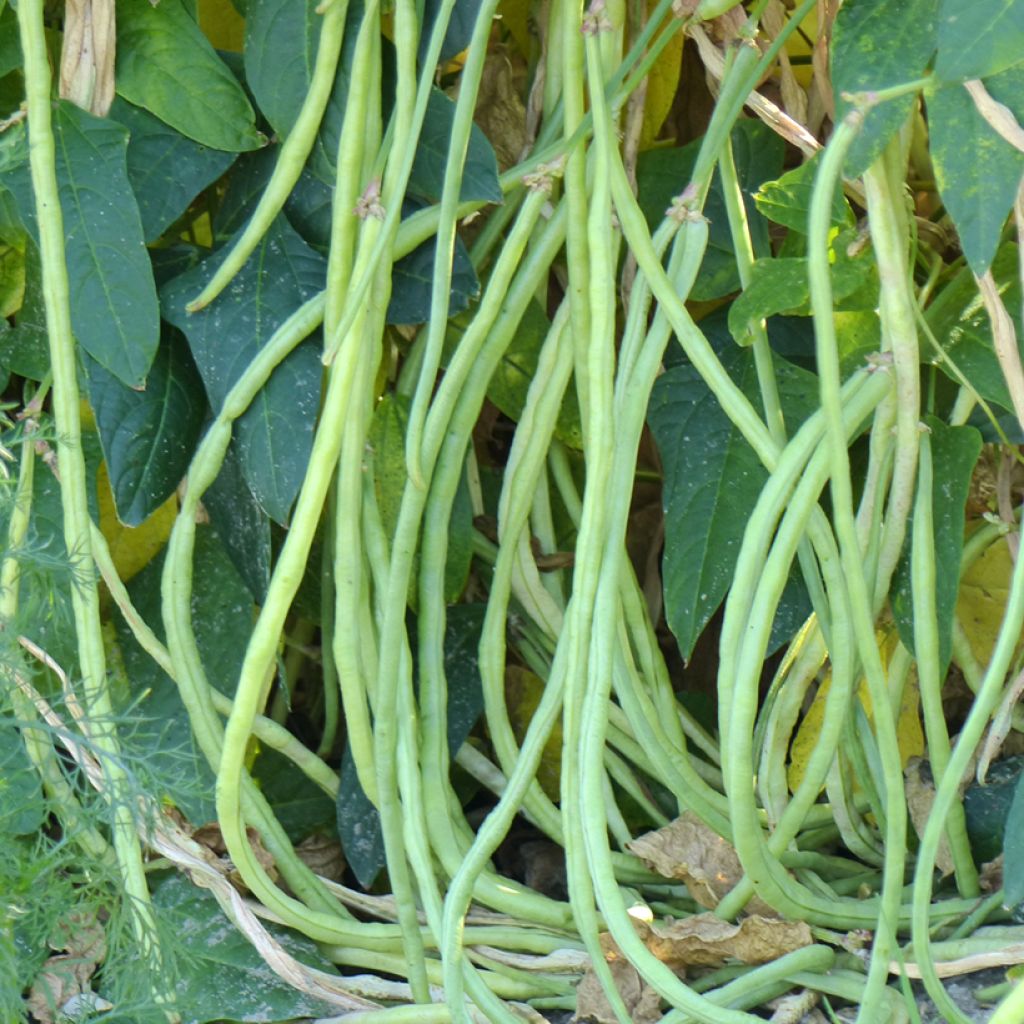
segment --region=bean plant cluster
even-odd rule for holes
[[[165,327],[187,337],[205,389],[163,553],[149,564],[150,594],[123,580],[96,509],[88,440],[94,415],[112,481],[115,467],[96,382],[135,375],[87,349],[72,249],[84,194],[65,146],[75,131],[130,121],[147,36],[118,32],[112,91],[100,68],[92,91],[55,80],[42,0],[16,4],[25,103],[0,136],[8,211],[36,246],[48,352],[42,372],[9,375],[2,587],[5,698],[64,840],[116,873],[137,953],[161,1017],[198,1019],[177,992],[154,882],[169,865],[208,891],[279,977],[355,1021],[512,1023],[575,1007],[585,984],[603,991],[602,1019],[741,1024],[782,996],[866,1023],[918,1019],[908,978],[917,978],[949,1022],[967,1020],[942,987],[940,967],[1019,942],[1014,931],[977,931],[1008,916],[1023,874],[1006,825],[1006,886],[982,872],[964,817],[964,790],[1013,727],[1024,601],[1012,478],[1024,407],[1014,238],[1022,226],[1021,131],[1009,93],[1019,66],[992,26],[975,29],[993,44],[980,58],[948,27],[970,4],[847,0],[829,33],[807,27],[835,16],[816,0],[634,4],[616,0],[535,5],[521,150],[489,199],[464,198],[481,146],[478,99],[511,6],[494,0],[328,0],[303,15],[317,23],[301,107],[272,141],[243,211],[220,235],[242,174],[211,182],[148,241]],[[665,427],[657,408],[698,393],[744,458],[711,510],[732,530],[720,617],[711,606],[691,631],[714,655],[712,719],[688,699],[673,614],[628,552],[640,529],[633,498],[653,478],[663,483],[666,596],[673,530],[709,534],[709,522],[673,522],[671,467],[682,450],[693,474],[718,445],[699,417]],[[200,633],[201,549],[232,472],[270,538],[245,645],[226,681]],[[139,784],[130,725],[151,712],[131,668],[149,660],[167,680],[209,777],[224,861],[203,851],[170,794]],[[682,37],[714,88],[710,116],[654,218],[637,183],[637,140],[656,82]],[[327,879],[307,863],[258,769],[272,750],[307,792],[334,802],[354,867],[362,826],[383,848],[364,892]],[[317,279],[239,356],[225,351],[234,301],[259,303],[277,245],[288,250],[311,172],[323,178]],[[725,923],[769,917],[809,926],[797,947],[687,970],[651,938],[653,928],[698,915]],[[59,480],[62,585],[73,615],[74,660],[62,666],[33,643],[41,489]],[[639,858],[633,840],[685,816],[741,869],[711,901]],[[769,99],[777,70],[808,31],[815,61],[832,59],[830,116],[815,135]],[[957,581],[1001,550],[1006,594],[984,658],[972,644]],[[565,894],[543,894],[502,868],[501,852],[524,825],[564,854]],[[495,380],[537,316],[544,326],[517,403],[495,442]],[[968,113],[1002,178],[980,197],[947,150]],[[308,402],[306,461],[282,467],[251,438]],[[752,198],[742,145],[783,137],[789,171]],[[429,267],[423,322],[395,327],[391,313],[413,253]],[[964,522],[983,437],[1005,465],[986,516]],[[469,646],[479,716],[458,709],[450,640],[474,612]],[[414,184],[438,102],[450,106],[434,197],[424,201]],[[694,290],[725,236],[737,283],[712,302]],[[930,806],[919,816],[904,772],[910,752],[927,761]],[[212,222],[215,257],[176,265],[176,244],[197,239]],[[310,968],[281,945],[282,928],[314,942],[322,967]],[[258,489],[269,461],[296,485],[284,498]],[[802,326],[803,350],[781,345],[777,313]],[[509,698],[514,676],[538,680],[533,707]],[[113,311],[156,298],[150,291],[107,296]],[[947,705],[954,674],[970,695],[963,715]],[[873,324],[867,342],[849,339],[849,311]],[[768,233],[758,212],[773,194],[784,209]],[[1000,1024],[1019,1019],[1020,988],[995,1013]],[[967,323],[985,328],[974,348],[957,342]],[[622,968],[648,996],[642,1019]],[[480,291],[460,301],[468,261]],[[446,40],[464,33],[456,62]]]

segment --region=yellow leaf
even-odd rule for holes
[[[981,666],[988,666],[1004,615],[1009,591],[1012,564],[1005,537],[988,547],[963,575],[957,601],[956,614],[964,629],[972,652]]]
[[[232,52],[242,52],[244,39],[244,20],[229,0],[198,0],[198,18],[200,27],[215,48]]]
[[[831,682],[831,671],[826,669],[826,675],[792,742],[787,777],[790,791],[795,792],[804,776],[808,762],[820,735],[824,719],[825,705]],[[925,748],[924,734],[920,719],[920,694],[916,673],[912,669],[904,686],[897,724],[897,737],[903,768],[912,757],[921,757]],[[878,632],[877,637],[882,658],[883,668],[887,668],[898,639],[895,629]],[[870,721],[872,718],[872,707],[866,679],[861,679],[857,695]]]
[[[525,668],[513,665],[506,668],[505,678],[506,703],[510,721],[517,741],[521,744],[545,690],[545,683],[540,677]],[[559,799],[562,743],[562,728],[559,720],[553,728],[545,747],[537,773],[537,779],[548,796],[555,800]]]
[[[648,74],[644,113],[640,141],[641,150],[648,149],[657,137],[672,107],[679,83],[684,41],[683,31],[677,31],[662,52]],[[653,9],[654,4],[650,3],[648,8]]]
[[[129,580],[152,560],[164,546],[172,528],[177,512],[177,496],[173,495],[141,524],[134,528],[126,526],[117,518],[106,462],[100,466],[97,476],[97,492],[99,511],[99,526],[108,544],[114,564],[122,581]]]
[[[504,26],[511,36],[524,58],[529,58],[531,50],[530,12],[531,4],[530,0],[500,0],[498,7],[498,13]]]

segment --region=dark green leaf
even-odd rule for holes
[[[1018,777],[1006,820],[1003,844],[1004,862],[1004,905],[1014,908],[1024,902],[1024,786]]]
[[[298,842],[317,831],[328,831],[334,824],[336,803],[318,787],[312,784],[309,779],[295,764],[273,749],[265,748],[260,753],[251,771],[263,794],[271,805],[278,820],[293,842]]]
[[[245,22],[244,61],[246,81],[261,111],[280,139],[285,138],[293,126],[309,88],[316,56],[323,16],[317,13],[315,0],[249,0]]]
[[[92,360],[87,363],[89,398],[94,411],[107,465],[118,518],[129,526],[138,526],[173,493],[186,471],[197,444],[207,408],[201,381],[185,341],[178,331],[168,327],[147,379],[147,387],[141,391],[130,388]]]
[[[27,239],[25,254],[25,289],[21,307],[15,315],[15,328],[0,335],[0,365],[19,375],[35,381],[42,381],[50,369],[49,346],[42,292],[41,266],[38,248],[32,240]]]
[[[394,324],[416,324],[425,322],[430,316],[431,295],[436,245],[431,238],[394,264],[392,271],[392,291],[387,314],[387,322]],[[453,316],[469,307],[469,302],[479,294],[480,285],[465,247],[460,238],[456,237],[453,259],[448,315]]]
[[[536,301],[530,301],[511,342],[502,357],[488,385],[487,397],[502,413],[518,423],[526,403],[527,393],[536,371],[542,346],[550,328],[550,320]],[[582,427],[579,409],[574,389],[570,384],[556,423],[555,435],[560,441],[577,450],[582,450]],[[449,326],[449,336],[461,336],[461,326],[457,320]]]
[[[991,324],[983,305],[972,272],[964,267],[950,283],[943,288],[926,312],[926,319],[942,349],[955,364],[982,398],[1011,410],[1012,404],[1000,366],[994,352]],[[1005,305],[1014,321],[1019,345],[1022,334],[1020,318],[1021,301],[1016,244],[1008,243],[999,248],[992,262],[991,271]],[[952,379],[957,380],[953,370],[944,360],[933,356],[934,363]]]
[[[410,193],[430,202],[440,201],[456,104],[438,89],[433,89],[430,95],[408,187]],[[502,194],[498,179],[497,161],[493,148],[482,131],[474,124],[472,128],[461,181],[460,196],[461,201],[480,200],[501,204]]]
[[[219,409],[230,388],[292,310],[324,287],[325,260],[301,240],[283,217],[278,217],[257,249],[227,290],[207,308],[188,315],[184,307],[198,292],[227,252],[223,248],[192,270],[168,283],[160,292],[165,316],[186,334],[213,408]],[[306,340],[281,363],[236,426],[235,442],[243,473],[261,506],[275,520],[284,524],[304,475],[320,396],[321,366],[315,341]]]
[[[964,792],[964,807],[968,833],[976,862],[980,863],[996,859],[1005,849],[1005,837],[1009,810],[1019,786],[1024,759],[1021,755],[1014,755],[991,763],[984,786],[973,782]],[[1004,881],[1007,868],[1004,863]],[[1018,841],[1021,833],[1016,833]]]
[[[0,8],[0,77],[4,77],[12,71],[22,66],[22,57],[20,43],[20,37],[16,12],[9,4]]]
[[[448,685],[447,734],[449,749],[453,755],[467,739],[483,709],[483,698],[478,665],[478,651],[485,606],[478,603],[448,607],[444,643],[444,666]],[[337,809],[339,835],[349,864],[363,888],[370,888],[385,863],[379,816],[359,785],[350,753],[347,748],[342,761]]]
[[[154,795],[168,796],[194,824],[215,819],[214,778],[204,757],[197,751],[187,715],[176,685],[135,642],[126,624],[118,616],[117,631],[132,702],[132,722],[121,733],[128,752],[142,753],[153,784],[147,787]],[[227,696],[233,695],[253,622],[253,600],[211,526],[198,525],[196,532],[193,593],[191,604],[192,621],[203,666],[210,683]],[[133,604],[143,619],[162,637],[160,586],[164,557],[163,552],[129,582],[128,588]]]
[[[441,49],[439,59],[441,63],[447,62],[467,48],[471,39],[476,20],[481,4],[481,0],[455,0]],[[441,0],[425,0],[423,18],[424,29],[421,34],[419,54],[420,62],[424,60],[429,43],[431,33],[441,6]]]
[[[473,509],[469,490],[466,466],[464,464],[450,513],[448,543],[445,568],[444,595],[446,601],[453,602],[458,600],[465,589],[469,576],[473,552]]]
[[[968,426],[952,427],[929,415],[925,421],[930,430],[933,469],[932,505],[936,583],[935,598],[939,643],[940,674],[944,675],[951,658],[953,623],[959,586],[960,566],[964,537],[965,509],[973,471],[982,447],[982,440],[978,431]],[[901,641],[912,653],[915,649],[911,565],[912,556],[911,526],[908,521],[908,533],[902,556],[894,577],[890,596],[893,615]]]
[[[334,1015],[339,1007],[310,997],[277,976],[250,941],[226,918],[213,896],[179,873],[171,873],[153,887],[153,901],[162,922],[173,932],[191,962],[175,984],[176,1010],[182,1014],[183,1024],[205,1024],[212,1021],[248,1022],[269,1024],[283,1020]],[[298,960],[321,971],[336,973],[334,966],[321,955],[311,940],[270,922],[265,926],[284,949]]]
[[[852,103],[843,95],[880,90],[911,81],[923,75],[936,47],[938,0],[847,0],[840,8],[834,25],[831,55],[831,73],[837,122],[852,109]],[[908,117],[915,102],[914,96],[909,95],[880,104],[868,112],[862,128],[847,157],[845,172],[850,177],[857,177],[879,156],[889,139]]]
[[[975,274],[983,274],[990,265],[1024,169],[1024,155],[997,134],[979,113],[972,99],[963,86],[956,84],[939,87],[928,94],[931,152],[937,185],[944,203],[956,227],[966,259]],[[1024,84],[1024,73],[1015,69],[1010,73],[1019,86]]]
[[[142,225],[126,172],[127,131],[116,123],[89,115],[70,102],[60,101],[54,110],[53,125],[69,281],[72,326],[77,340],[95,360],[131,387],[143,383],[159,341],[159,316],[155,287],[143,240]],[[7,176],[5,184],[15,194],[22,219],[38,242],[35,204],[27,168]]]
[[[229,449],[216,479],[203,496],[203,503],[209,514],[211,522],[237,570],[258,604],[262,604],[270,578],[271,542],[270,520],[259,505],[245,479],[233,444]]]
[[[755,255],[763,258],[771,253],[767,223],[754,205],[753,194],[763,182],[776,178],[782,170],[785,147],[780,137],[756,120],[741,120],[734,129],[732,135],[735,164],[744,199]],[[649,150],[640,154],[637,166],[638,201],[652,229],[661,222],[674,197],[680,194],[689,183],[692,169],[702,140],[698,139],[681,148]],[[698,277],[690,296],[694,300],[705,301],[723,297],[740,288],[720,178],[716,171],[704,211],[710,222],[709,244]]]
[[[948,80],[963,80],[993,75],[1021,61],[1024,53],[1024,3],[1019,0],[941,0],[939,9],[938,46],[935,68],[938,77]]]
[[[815,177],[821,156],[817,155],[776,180],[763,183],[754,195],[755,207],[769,220],[805,234],[808,229],[808,218]],[[842,190],[841,183],[837,183],[831,210],[831,224],[838,226],[852,225],[853,216]]]
[[[746,521],[768,476],[757,457],[733,425],[695,369],[686,363],[673,366],[657,380],[651,397],[647,418],[661,455],[664,472],[663,503],[665,518],[665,545],[663,559],[665,616],[685,659],[689,657],[699,635],[722,601],[731,581]],[[780,361],[778,365],[785,368],[787,425],[792,432],[815,404],[815,378]],[[721,352],[724,364],[747,394],[756,401],[756,374],[751,352],[728,346]],[[791,624],[783,620],[779,627],[782,633]],[[796,593],[790,595],[795,606],[800,603]]]
[[[184,213],[195,196],[230,167],[235,158],[234,154],[209,148],[194,142],[144,110],[117,97],[111,107],[109,117],[125,126],[130,131],[127,152],[128,177],[137,200],[146,242],[154,242]]]
[[[128,101],[147,110],[185,136],[205,146],[235,152],[259,148],[265,141],[255,127],[255,114],[243,90],[179,0],[161,0],[156,6],[148,0],[119,0],[117,14],[117,92]]]

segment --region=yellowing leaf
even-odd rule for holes
[[[9,238],[0,236],[0,317],[8,317],[18,312],[22,305],[25,287],[25,237],[13,236]]]
[[[216,49],[233,52],[242,52],[244,37],[244,20],[229,0],[198,0],[198,19],[200,28]]]
[[[825,705],[831,682],[831,672],[827,670],[826,675],[792,742],[787,777],[791,792],[795,792],[802,780],[821,731],[824,719]],[[901,765],[905,767],[910,758],[924,754],[925,742],[920,717],[920,695],[916,673],[912,670],[905,682],[897,724],[897,735],[901,757]],[[883,667],[887,667],[898,640],[895,629],[877,633]],[[857,693],[870,721],[872,717],[872,707],[866,680],[862,679]]]
[[[641,150],[649,148],[657,137],[672,107],[679,83],[684,41],[683,31],[677,31],[661,53],[648,74],[646,95],[640,141]],[[653,8],[654,4],[650,3],[648,8]]]
[[[531,33],[529,19],[531,4],[530,0],[500,0],[498,7],[498,13],[503,25],[508,31],[523,57],[529,58],[531,50]]]
[[[523,739],[544,692],[545,684],[541,678],[527,669],[517,666],[507,666],[505,674],[506,703],[511,724],[518,742],[522,743]],[[559,799],[562,743],[562,730],[560,721],[556,723],[545,746],[537,774],[537,779],[548,796],[555,800]]]
[[[117,518],[106,462],[100,465],[97,477],[97,494],[99,509],[99,526],[108,544],[114,564],[121,579],[126,582],[148,564],[164,546],[172,528],[177,512],[177,496],[173,495],[136,528],[125,527]]]
[[[1005,538],[1001,539],[985,550],[963,575],[957,601],[956,614],[966,634],[972,652],[982,667],[987,666],[992,654],[1005,611],[1008,596],[1012,564]]]

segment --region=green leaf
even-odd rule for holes
[[[932,158],[936,182],[943,201],[956,227],[966,259],[974,274],[983,274],[990,265],[1024,170],[1024,154],[1000,137],[979,113],[971,97],[962,85],[945,85],[928,93],[928,107]],[[1010,73],[1020,86],[1024,86],[1024,70],[1013,69]]]
[[[0,318],[5,319],[13,315],[20,309],[24,297],[26,270],[26,236],[20,231],[7,232],[0,229]]]
[[[841,373],[844,379],[857,369],[865,365],[866,357],[881,350],[881,327],[877,311],[836,311],[833,315],[833,321],[835,326]]]
[[[1004,904],[1009,907],[1015,907],[1024,902],[1024,785],[1018,777],[1006,821],[1003,842],[1004,864]]]
[[[964,268],[941,291],[926,312],[926,319],[942,349],[957,366],[980,396],[1007,409],[1012,409],[1012,402],[998,361],[994,352],[991,323],[985,310],[972,273],[968,268]],[[1015,325],[1019,347],[1022,334],[1022,325],[1020,319],[1021,300],[1016,243],[1007,243],[999,248],[991,264],[991,271],[1002,299]],[[935,356],[932,361],[955,382],[957,377],[945,361]]]
[[[752,340],[749,331],[750,324],[774,314],[798,309],[807,302],[809,291],[807,281],[807,260],[803,258],[757,259],[751,267],[751,275],[748,285],[730,306],[728,316],[729,329],[739,344],[750,344]]]
[[[284,218],[279,215],[257,249],[226,291],[205,309],[189,314],[184,309],[223,259],[228,247],[219,250],[192,270],[166,284],[160,293],[165,317],[186,334],[212,406],[218,410],[231,387],[291,311],[324,287],[325,261],[301,239]],[[261,506],[274,521],[285,523],[305,472],[320,395],[321,367],[316,340],[310,339],[299,345],[278,367],[236,426],[235,440],[244,475]]]
[[[38,248],[30,237],[25,245],[25,289],[20,309],[15,313],[15,328],[0,335],[0,365],[14,373],[35,381],[42,381],[49,370],[49,346],[42,292],[41,266]]]
[[[375,408],[368,435],[367,444],[372,453],[375,493],[382,523],[389,540],[393,538],[403,493],[407,479],[405,452],[405,433],[408,421],[408,400],[394,393],[385,392]]]
[[[764,182],[753,196],[757,208],[767,219],[806,235],[808,228],[808,218],[815,177],[820,161],[819,153],[804,163],[773,181]],[[853,223],[852,212],[842,190],[841,182],[837,182],[831,209],[831,223],[836,226],[847,226]]]
[[[444,643],[444,667],[448,685],[447,734],[449,749],[453,755],[467,739],[483,709],[483,697],[478,664],[478,650],[485,608],[483,604],[465,604],[448,607]],[[379,814],[360,788],[349,750],[345,750],[342,762],[337,807],[338,833],[349,865],[361,886],[368,890],[385,864],[385,859]]]
[[[436,245],[432,237],[393,265],[392,272],[392,290],[387,313],[387,322],[393,324],[414,324],[423,323],[429,320]],[[453,316],[465,310],[480,291],[480,284],[464,244],[457,236],[454,249],[448,315]]]
[[[536,372],[541,350],[550,328],[550,321],[537,301],[531,299],[511,341],[488,384],[487,397],[504,415],[519,423],[526,401],[528,390]],[[574,388],[570,385],[562,404],[555,428],[555,436],[571,448],[582,451],[582,426],[580,413]],[[444,365],[463,331],[462,318],[456,318],[449,326]]]
[[[21,121],[13,125],[0,135],[0,174],[6,175],[20,167],[26,165],[28,161],[28,143],[25,122]]]
[[[753,195],[763,182],[776,178],[782,171],[785,146],[777,135],[757,120],[741,120],[733,129],[732,140],[737,173],[743,194],[755,255],[765,257],[771,254],[767,223],[754,205]],[[673,199],[687,187],[702,139],[698,139],[680,148],[647,150],[639,155],[637,166],[638,201],[652,230],[662,221]],[[697,301],[709,301],[739,290],[740,285],[719,174],[716,170],[704,211],[710,222],[709,241],[703,262],[690,298]]]
[[[946,80],[962,80],[988,77],[1020,62],[1024,53],[1024,2],[1020,0],[940,0],[938,29],[938,51],[935,64],[936,76]]]
[[[186,137],[144,110],[116,97],[108,116],[129,129],[127,156],[128,178],[137,200],[146,242],[154,242],[186,211],[190,203],[204,188],[223,174],[231,165],[235,158],[234,154],[206,147]]]
[[[54,110],[53,123],[69,282],[72,326],[77,340],[89,355],[129,386],[142,385],[159,343],[159,313],[152,273],[143,242],[142,225],[126,172],[127,131],[116,123],[89,115],[70,102],[60,101]],[[17,198],[19,213],[38,243],[35,204],[27,168],[22,168],[4,181]]]
[[[138,526],[173,493],[187,470],[200,435],[207,408],[201,380],[183,337],[174,328],[168,328],[151,368],[145,390],[133,390],[90,359],[87,364],[89,397],[94,411],[107,465],[118,518],[128,526]]]
[[[142,754],[148,774],[147,791],[170,798],[192,822],[199,824],[215,819],[214,777],[201,753],[196,748],[189,721],[176,685],[138,645],[121,616],[116,617],[116,629],[130,691],[132,719],[120,732],[127,752]],[[233,695],[253,623],[254,609],[252,597],[236,571],[215,532],[209,525],[197,525],[191,610],[197,645],[207,678],[223,695]],[[129,594],[138,613],[160,637],[164,638],[160,591],[164,556],[163,552],[128,583]]]
[[[473,511],[467,473],[467,467],[464,463],[450,513],[449,530],[444,579],[444,597],[447,602],[457,601],[462,595],[467,585],[473,554]]]
[[[925,72],[936,46],[938,0],[847,0],[840,8],[834,25],[831,53],[831,73],[837,122],[847,115],[854,105],[843,94],[882,90],[920,78]],[[868,112],[863,125],[846,159],[845,173],[850,177],[857,177],[879,156],[889,139],[908,117],[916,101],[913,94],[881,103]]]
[[[665,517],[663,576],[666,619],[684,658],[689,659],[698,638],[730,587],[747,519],[768,476],[758,458],[729,419],[697,371],[690,364],[679,364],[666,371],[655,384],[646,416],[661,455],[664,474],[662,499]],[[779,360],[779,368],[786,367],[787,426],[792,432],[815,404],[815,378]],[[746,393],[756,402],[757,384],[752,353],[727,344],[719,357]]]
[[[46,819],[48,811],[39,775],[28,758],[22,737],[13,718],[8,715],[0,715],[0,834],[8,836],[27,836],[37,832]]]
[[[213,1021],[268,1023],[297,1018],[320,1017],[336,1014],[338,1007],[310,997],[277,976],[249,940],[230,923],[212,895],[179,873],[170,873],[153,886],[153,902],[160,919],[174,935],[192,962],[175,981],[176,1010],[182,1014],[183,1024],[206,1024]],[[288,953],[309,966],[333,975],[338,972],[309,939],[278,925],[267,923],[266,928]]]
[[[203,504],[209,514],[211,522],[237,570],[258,604],[262,604],[270,578],[271,544],[270,520],[258,503],[245,479],[235,445],[231,444],[217,477],[203,497]]]
[[[960,566],[964,537],[965,511],[972,475],[982,448],[981,434],[970,426],[953,427],[929,415],[925,421],[930,430],[933,468],[932,504],[936,581],[935,596],[939,641],[940,672],[943,676],[951,658],[953,624],[960,578]],[[901,640],[908,650],[914,652],[913,609],[910,525],[908,521],[908,535],[901,558],[894,575],[890,596],[893,616]]]
[[[807,313],[809,295],[807,259],[794,257],[755,259],[747,287],[729,307],[728,319],[729,329],[738,343],[744,345],[752,343],[750,325],[775,314],[791,311]],[[870,283],[873,267],[869,254],[865,251],[852,258],[848,255],[848,247],[856,236],[855,228],[834,229],[829,254],[834,302],[839,302]],[[877,305],[872,295],[871,307]]]
[[[122,0],[118,3],[116,83],[119,96],[147,110],[185,136],[205,146],[235,152],[257,149],[266,142],[255,126],[255,114],[241,86],[179,0],[162,0],[155,6],[148,0]]]
[[[441,197],[456,104],[437,88],[431,90],[408,187],[410,193],[429,202],[438,202]],[[493,148],[482,131],[474,124],[471,131],[461,182],[459,197],[463,201],[479,200],[496,203],[502,203],[502,193],[498,179],[497,161]]]

